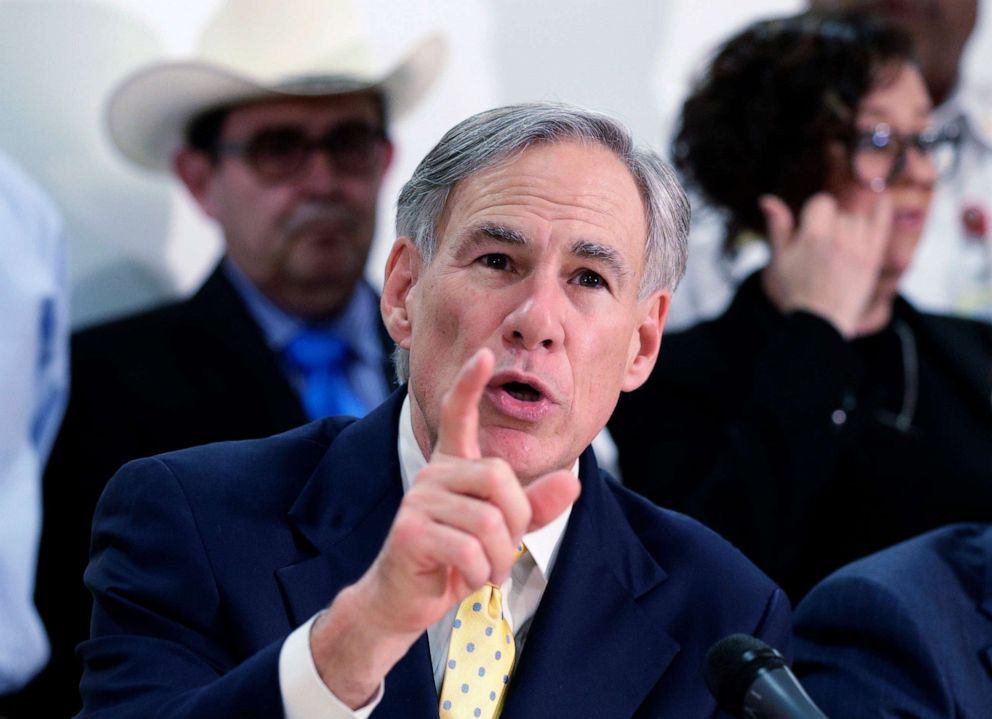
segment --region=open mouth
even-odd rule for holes
[[[507,371],[500,373],[493,377],[487,391],[494,408],[502,415],[526,423],[533,423],[545,420],[555,409],[557,405],[555,393],[539,379],[520,372]]]
[[[541,399],[541,392],[529,384],[514,381],[508,382],[502,385],[502,389],[515,399],[526,402],[536,402]]]

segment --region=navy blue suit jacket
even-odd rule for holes
[[[84,717],[240,717],[281,717],[282,710],[278,679],[278,655],[285,637],[365,572],[380,549],[402,497],[396,432],[403,394],[400,390],[364,420],[326,419],[268,439],[210,445],[129,463],[109,483],[97,512],[87,583],[95,598],[91,640],[82,644]],[[710,717],[719,715],[702,681],[703,657],[710,644],[732,632],[749,632],[788,652],[790,612],[785,594],[726,542],[691,519],[655,507],[602,476],[589,449],[579,463],[583,491],[572,512],[546,593],[534,618],[507,697],[504,717]],[[386,677],[385,694],[373,716],[410,719],[439,716],[427,640],[425,633]]]
[[[806,688],[826,714],[833,717],[988,719],[992,714],[992,525],[961,524],[935,530],[854,563],[825,579],[799,604],[796,614],[796,671]]]

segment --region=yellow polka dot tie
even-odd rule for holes
[[[500,714],[506,689],[512,673],[515,654],[515,641],[509,624],[503,617],[501,589],[491,584],[486,584],[460,603],[453,626],[440,698],[440,719],[493,719]],[[515,561],[525,552],[522,545],[517,550]]]

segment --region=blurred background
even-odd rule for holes
[[[69,230],[73,325],[79,327],[190,292],[211,268],[221,248],[218,237],[171,177],[143,171],[126,163],[108,142],[103,108],[109,91],[124,74],[150,60],[192,53],[201,29],[220,0],[0,0],[0,26],[7,30],[0,48],[0,147],[19,161],[51,194],[65,215]],[[327,0],[339,6],[341,20],[365,27],[382,65],[388,65],[421,36],[436,29],[448,38],[450,56],[441,81],[412,113],[393,125],[398,154],[384,189],[377,236],[366,274],[379,287],[384,260],[393,239],[392,224],[396,195],[417,162],[446,129],[469,114],[491,106],[526,100],[562,100],[605,111],[627,122],[642,142],[665,151],[671,120],[693,73],[714,44],[752,19],[801,9],[800,0],[612,0]],[[966,58],[966,79],[988,85],[992,79],[992,21],[982,12]]]

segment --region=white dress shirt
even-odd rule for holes
[[[364,719],[370,715],[384,695],[384,681],[375,697],[364,707],[353,711],[337,699],[320,678],[310,651],[309,634],[316,615],[286,638],[281,651],[279,663],[279,678],[286,719]],[[525,535],[523,541],[528,551],[514,566],[509,577],[500,587],[505,600],[504,615],[514,632],[519,653],[526,639],[530,624],[545,590],[571,510],[570,506],[564,513],[541,529]],[[410,488],[417,473],[428,463],[418,446],[413,430],[409,395],[404,401],[399,419],[398,448],[404,492]],[[427,630],[436,690],[440,692],[449,640],[457,608],[457,604]],[[579,465],[576,460],[572,471],[577,474]]]
[[[0,507],[4,513],[0,525],[0,695],[18,690],[47,660],[49,650],[46,635],[33,603],[35,566],[41,522],[41,473],[64,411],[68,389],[68,296],[65,277],[63,224],[59,214],[41,190],[7,159],[0,155],[0,312],[0,375],[2,379],[3,409],[0,413]]]

